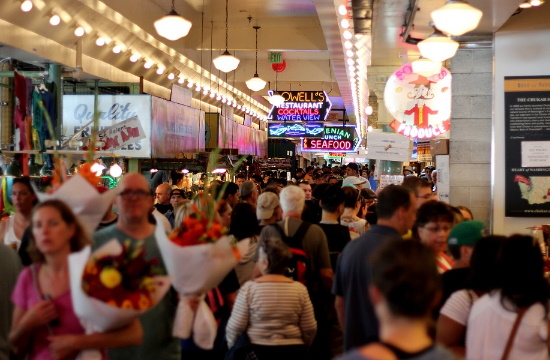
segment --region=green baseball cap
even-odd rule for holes
[[[454,226],[451,231],[448,240],[449,245],[463,246],[474,245],[484,236],[483,231],[485,226],[483,222],[474,220],[465,221]]]

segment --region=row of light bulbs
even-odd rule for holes
[[[220,94],[213,90],[209,90],[206,86],[202,87],[198,83],[194,91],[201,92],[205,95],[209,95],[210,97],[222,102],[223,104],[227,103],[231,106],[263,121],[267,121],[267,117],[260,112],[260,110],[267,112],[269,110],[251,98],[250,104],[257,106],[258,111],[244,105],[239,104],[233,99]],[[163,75],[167,68],[160,64],[157,65],[153,60],[144,57],[144,69],[150,69],[156,65],[156,74]],[[99,34],[94,44],[101,47],[111,43],[111,39]],[[32,10],[33,6],[32,0],[24,0],[21,4],[21,11],[28,12]],[[53,26],[57,26],[61,24],[61,17],[53,12],[48,22]],[[112,53],[119,54],[126,50],[125,46],[119,43],[114,42],[112,48]],[[81,26],[77,25],[74,31],[74,35],[78,37],[83,37],[86,33],[85,29]],[[129,60],[134,63],[139,61],[142,57],[138,52],[132,52]],[[170,81],[175,80],[176,76],[172,71],[166,76]],[[177,80],[179,84],[185,84],[185,78],[180,74]],[[189,78],[187,87],[192,88],[195,83]]]
[[[357,130],[362,137],[362,124],[361,119],[365,118],[361,109],[362,103],[359,102],[364,83],[367,79],[361,79],[361,74],[366,74],[366,64],[362,64],[360,52],[369,50],[361,48],[367,45],[357,36],[352,33],[351,22],[349,16],[349,10],[346,5],[342,4],[337,7],[339,18],[339,24],[341,35],[344,40],[343,44],[346,61],[347,70],[352,91],[352,99],[355,111],[357,122]],[[365,109],[366,115],[372,115],[372,107],[366,104]]]

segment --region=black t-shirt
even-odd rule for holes
[[[302,213],[302,220],[313,224],[317,224],[321,221],[322,215],[322,210],[319,204],[319,200],[312,199],[307,201],[306,199],[304,209]]]
[[[329,253],[331,261],[332,269],[335,270],[338,257],[344,248],[351,239],[350,234],[349,228],[340,224],[331,224],[319,223],[319,225],[323,230],[327,238]]]
[[[164,215],[165,213],[169,211],[173,211],[173,206],[170,204],[166,205],[160,204],[156,204],[154,205],[157,210]]]

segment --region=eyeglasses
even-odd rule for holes
[[[125,200],[129,199],[134,196],[139,199],[144,199],[148,197],[151,197],[151,193],[149,191],[143,190],[126,190],[122,192],[118,195],[123,199]]]
[[[446,232],[450,232],[450,231],[452,227],[450,226],[426,226],[421,228],[433,233],[437,233],[441,231]]]

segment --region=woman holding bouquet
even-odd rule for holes
[[[259,263],[262,276],[244,284],[240,290],[226,329],[226,336],[229,348],[233,346],[241,335],[246,333],[250,340],[252,350],[259,360],[283,359],[288,360],[309,359],[307,347],[313,342],[317,326],[308,292],[305,286],[283,275],[291,258],[290,250],[278,237],[265,240],[259,251]]]
[[[142,328],[137,320],[127,327],[108,333],[97,333],[85,335],[84,330],[74,312],[71,298],[68,265],[68,257],[71,252],[79,251],[90,242],[71,210],[62,201],[50,200],[39,204],[32,213],[29,252],[34,263],[22,271],[12,296],[15,306],[12,327],[9,338],[14,352],[22,357],[28,353],[28,359],[35,360],[64,359],[75,359],[79,352],[83,349],[121,347],[139,344],[142,338]]]

